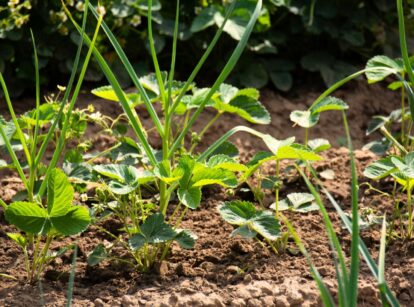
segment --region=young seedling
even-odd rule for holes
[[[316,161],[323,159],[303,145],[294,143],[294,138],[290,138],[285,140],[278,140],[267,134],[256,133],[265,143],[271,152],[259,152],[247,165],[247,169],[243,171],[242,181],[246,181],[264,164],[270,161],[276,161],[276,175],[272,185],[275,190],[275,203],[273,204],[274,214],[269,211],[263,210],[257,211],[253,203],[240,201],[227,202],[220,206],[219,210],[223,219],[231,224],[239,226],[232,234],[233,236],[238,234],[245,238],[256,238],[256,234],[260,234],[271,247],[276,254],[286,249],[288,237],[288,233],[280,231],[279,212],[279,191],[281,186],[280,169],[280,161],[285,160]],[[315,210],[313,199],[309,199],[309,195],[301,195],[305,200],[298,198],[291,194],[292,199],[296,202],[296,208],[298,211],[303,210]],[[286,210],[289,205],[286,200],[282,202],[282,210]],[[256,221],[262,222],[262,217],[265,217],[266,222],[262,225]]]
[[[406,226],[402,221],[402,217],[397,206],[395,207],[397,211],[396,215],[402,223],[402,235],[406,238],[411,238],[413,234],[413,216],[412,193],[414,185],[414,152],[410,152],[403,158],[396,156],[389,156],[373,163],[366,168],[363,174],[370,179],[379,180],[384,178],[390,176],[406,191],[407,199],[407,213]]]
[[[309,193],[289,193],[287,197],[279,202],[278,207],[278,211],[283,211],[288,210],[293,212],[306,213],[311,211],[315,211],[319,210],[319,208],[315,201],[315,199],[313,195]],[[275,202],[269,207],[275,210],[276,208]]]
[[[318,123],[321,113],[328,111],[338,111],[347,110],[348,106],[343,100],[333,97],[328,96],[313,104],[308,110],[304,111],[300,111],[298,110],[294,111],[290,114],[290,118],[293,123],[305,129],[305,133],[304,142],[305,146],[308,146],[309,138],[309,129],[316,125]]]
[[[13,202],[5,209],[5,219],[20,230],[25,234],[15,233],[9,233],[8,236],[17,243],[24,253],[25,263],[29,283],[37,281],[48,264],[52,260],[64,252],[69,248],[65,247],[56,253],[50,253],[50,244],[57,238],[64,236],[70,236],[78,234],[85,230],[88,226],[90,222],[89,212],[87,208],[73,205],[74,191],[65,174],[60,169],[53,169],[49,177],[47,184],[47,197],[46,206],[38,202]]]
[[[400,89],[401,97],[401,108],[390,113],[389,117],[381,116],[375,116],[369,125],[367,130],[367,134],[370,134],[378,130],[383,134],[386,139],[388,144],[396,146],[399,151],[402,148],[408,149],[412,141],[410,135],[412,124],[411,107],[414,98],[413,95],[412,84],[408,81],[405,80],[407,74],[406,67],[402,59],[392,59],[386,56],[381,55],[371,58],[366,65],[366,69],[372,69],[366,72],[368,83],[372,84],[382,81],[391,75],[396,77],[397,81],[392,82],[388,87],[393,90]],[[391,130],[393,123],[400,123],[400,132],[395,139],[392,135]],[[409,103],[409,110],[407,110],[406,100],[408,99]],[[400,143],[403,147],[397,147]]]
[[[271,211],[263,210],[256,210],[254,203],[243,201],[232,201],[230,202],[226,202],[220,206],[218,209],[223,219],[230,224],[237,227],[231,234],[231,236],[239,235],[244,238],[249,239],[253,238],[259,242],[261,242],[258,235],[266,241],[273,249],[277,254],[278,250],[274,248],[274,242],[281,238],[282,234],[280,231],[280,224]]]
[[[279,211],[279,194],[282,183],[280,176],[280,162],[284,160],[316,161],[323,159],[307,147],[296,143],[294,143],[294,137],[283,140],[278,140],[269,135],[262,135],[262,139],[270,150],[270,152],[260,152],[248,163],[249,169],[243,174],[243,180],[247,180],[261,165],[270,161],[275,161],[276,163],[274,187],[275,191],[275,215],[278,219]]]

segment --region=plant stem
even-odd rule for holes
[[[400,150],[401,154],[405,154],[404,155],[408,153],[406,149],[393,137],[385,127],[381,127],[380,130],[385,137],[394,144],[394,146]]]
[[[170,222],[172,222],[173,219],[179,210],[179,207],[180,209],[182,203],[180,201],[174,210],[172,214],[168,220]]]
[[[407,189],[407,200],[408,218],[408,229],[407,238],[410,239],[411,239],[412,232],[413,228],[413,217],[412,198],[412,191],[408,180]]]
[[[121,143],[119,143],[105,150],[100,152],[95,156],[86,161],[87,164],[91,163],[98,158],[101,157],[115,149],[121,146]]]
[[[36,280],[38,280],[40,279],[40,275],[43,271],[44,268],[46,264],[46,257],[49,250],[49,247],[53,239],[53,236],[49,235],[46,239],[45,245],[43,247],[40,253],[39,258],[35,261],[34,259],[34,263],[36,272]]]
[[[279,182],[280,182],[279,178],[280,174],[280,161],[278,160],[276,160],[276,177],[278,182],[275,188],[275,216],[277,220],[279,217],[279,193],[280,187]]]
[[[403,85],[401,88],[401,139],[402,143],[406,146],[408,145],[408,137],[406,141],[405,138],[405,88]],[[404,71],[402,74],[402,78],[404,79]]]
[[[36,238],[36,242],[33,249],[33,254],[32,263],[30,271],[28,274],[29,281],[31,284],[34,280],[34,276],[36,269],[37,260],[39,252],[40,238],[42,237],[38,236]]]
[[[304,145],[307,146],[308,146],[309,131],[309,128],[305,128],[305,136]]]
[[[224,112],[218,112],[207,124],[198,135],[199,138],[201,139],[206,132],[217,120],[223,113]],[[191,147],[189,152],[192,153],[195,148],[198,144],[199,143],[194,143]]]
[[[178,228],[180,225],[188,209],[188,207],[185,207],[182,213],[177,221],[175,225],[175,228]]]
[[[3,90],[4,96],[4,98],[8,107],[13,123],[15,127],[17,136],[23,148],[28,164],[29,165],[33,164],[32,163],[30,152],[27,145],[26,139],[23,132],[22,131],[12,105],[7,87],[5,81],[4,81],[2,73],[0,73],[0,84]]]
[[[0,204],[3,208],[5,211],[7,209],[7,205],[1,198],[0,200]]]

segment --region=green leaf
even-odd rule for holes
[[[318,123],[319,119],[319,113],[313,114],[309,111],[303,111],[295,110],[297,111],[292,111],[290,115],[290,120],[295,123],[301,127],[306,128],[310,128],[314,126]]]
[[[367,131],[366,129],[366,134],[369,135],[376,131],[387,124],[388,122],[389,124],[389,118],[384,116],[374,116],[370,122],[368,124]]]
[[[148,218],[141,226],[141,232],[147,239],[149,243],[159,243],[164,242],[170,240],[174,238],[176,234],[170,225],[166,224],[164,220],[164,216],[160,213],[155,213]]]
[[[322,138],[319,138],[311,140],[308,143],[308,145],[311,149],[313,152],[318,153],[327,150],[331,148],[331,146],[328,140]]]
[[[104,176],[115,180],[121,183],[128,183],[130,184],[136,182],[140,176],[140,172],[134,167],[129,165],[121,164],[107,164],[105,165],[97,165],[93,167],[93,170]]]
[[[227,104],[231,101],[233,97],[235,97],[239,90],[238,88],[228,84],[224,83],[220,85],[219,90],[220,97],[221,101]],[[259,95],[259,94],[256,89],[256,93],[255,94],[257,95],[256,99],[258,99]]]
[[[264,65],[259,62],[253,58],[247,58],[242,67],[235,78],[239,80],[238,83],[242,84],[243,86],[257,88],[263,88],[268,83],[269,79],[268,73]]]
[[[220,101],[216,100],[215,108],[222,112],[234,113],[248,121],[252,123],[259,124],[270,124],[270,116],[268,112],[262,104],[254,98],[248,96],[242,95],[237,95],[227,104]]]
[[[291,137],[284,140],[278,140],[268,134],[266,134],[262,136],[262,139],[265,143],[269,149],[273,154],[277,154],[278,151],[280,147],[288,146],[294,143],[295,137]]]
[[[287,197],[289,201],[294,207],[294,208],[298,208],[305,204],[310,203],[315,201],[315,200],[314,196],[310,193],[289,193]]]
[[[134,4],[137,8],[146,11],[148,11],[149,7],[148,4],[148,0],[136,0]],[[151,11],[157,11],[161,10],[162,6],[160,1],[158,0],[153,0],[152,3],[151,7]],[[131,1],[132,3],[134,2],[132,1]]]
[[[381,81],[391,74],[396,74],[403,71],[403,66],[399,65],[399,63],[386,56],[380,55],[381,56],[376,56],[372,58],[368,61],[366,65],[366,69],[376,69],[373,71],[369,71],[365,73],[369,83],[373,83]]]
[[[233,225],[241,226],[242,229],[234,231],[233,235],[237,234],[252,238],[254,232],[258,233],[265,238],[271,240],[277,239],[280,235],[280,226],[279,221],[275,218],[274,214],[268,211],[257,211],[255,207],[251,202],[241,201],[231,201],[219,206],[219,212],[224,220]]]
[[[74,192],[73,188],[69,182],[64,172],[58,169],[54,169],[51,173],[48,180],[47,189],[47,210],[49,216],[54,217],[63,216],[67,214],[72,203],[74,196]]]
[[[95,180],[96,178],[97,177],[92,174],[92,168],[90,164],[86,163],[70,163],[64,162],[62,166],[62,168],[66,175],[73,181],[73,180],[77,182],[78,183],[87,183]]]
[[[275,185],[279,183],[279,178],[275,176],[266,176],[266,177],[262,179],[261,186],[262,189],[269,189],[271,190],[275,188]]]
[[[177,241],[180,246],[181,247],[185,249],[189,249],[193,248],[197,239],[197,236],[191,232],[187,230],[180,230],[176,229],[177,233],[178,233],[174,239],[176,241]]]
[[[255,216],[256,210],[254,204],[250,202],[244,201],[232,201],[230,202],[226,202],[219,207],[219,211],[223,219],[227,222],[231,224],[240,226],[244,225]]]
[[[228,34],[235,40],[240,41],[245,31],[248,22],[250,18],[250,13],[245,11],[241,9],[238,15],[235,9],[232,15],[227,21],[225,25],[223,30]],[[214,17],[215,23],[219,28],[222,24],[224,20],[224,16],[221,14],[215,14]],[[236,13],[237,15],[234,14]]]
[[[182,175],[180,179],[180,187],[183,188],[187,187],[189,184],[196,162],[192,157],[187,155],[188,156],[182,156],[179,161],[178,166],[180,167],[178,168],[182,170]]]
[[[379,160],[369,165],[363,172],[364,176],[369,177],[367,178],[378,180],[386,177],[397,170],[397,169],[391,160],[391,157],[387,157]]]
[[[249,239],[256,237],[257,233],[257,232],[249,228],[248,225],[244,225],[235,229],[231,234],[232,237],[239,235],[244,238]]]
[[[208,166],[214,168],[219,168],[227,170],[234,172],[243,172],[248,170],[248,168],[244,165],[237,162],[233,159],[230,157],[226,155],[220,154],[221,155],[216,155],[211,157],[208,161]]]
[[[391,83],[386,87],[389,89],[394,91],[399,89],[403,87],[404,85],[405,84],[401,81],[395,81]],[[412,85],[409,81],[408,84]]]
[[[115,93],[115,92],[111,86],[103,86],[92,90],[91,93],[96,96],[107,100],[114,101],[118,102],[119,100]]]
[[[13,123],[11,122],[6,122],[3,126],[3,123],[0,123],[0,125],[2,125],[3,130],[7,140],[11,141],[12,138],[16,131],[16,129]],[[0,134],[0,147],[5,146],[5,142]]]
[[[94,249],[88,256],[87,259],[87,264],[90,266],[94,266],[98,264],[102,261],[108,258],[108,252],[104,245],[100,243]]]
[[[64,235],[69,236],[77,234],[82,232],[86,230],[91,221],[89,210],[85,207],[78,206],[74,206],[69,210],[65,216],[56,216],[58,217],[51,216],[50,219],[55,230]]]
[[[119,102],[119,100],[114,90],[111,86],[103,86],[92,90],[91,93],[96,96],[103,99],[112,101]],[[127,98],[128,102],[132,104],[138,102],[140,97],[137,93],[124,93],[124,96]]]
[[[128,137],[123,137],[120,141],[120,146],[116,148],[110,153],[110,157],[114,162],[118,163],[122,163],[123,161],[137,159],[142,158],[142,154],[141,149],[134,140]],[[122,164],[130,164],[125,162]]]
[[[9,223],[14,225],[23,231],[28,233],[35,234],[39,234],[43,232],[47,232],[49,226],[47,222],[47,211],[36,204],[27,202],[14,202],[8,206],[5,212],[5,218]]]
[[[402,175],[408,179],[414,179],[414,152],[409,152],[404,158],[404,160],[399,157],[393,156],[391,156],[391,161]]]
[[[192,209],[196,209],[199,207],[201,200],[201,188],[197,187],[192,187],[187,189],[185,188],[179,188],[177,192],[179,200],[186,206]]]
[[[217,184],[221,185],[225,187],[236,187],[238,183],[237,179],[233,172],[221,169],[215,168],[210,168],[205,166],[201,164],[197,164],[193,171],[193,175],[191,179],[191,185],[195,187],[201,187],[206,185]]]
[[[156,95],[160,95],[160,91],[157,79],[155,73],[150,73],[152,74],[149,74],[140,78],[139,79],[139,80],[144,88],[156,94]],[[167,79],[167,73],[165,72],[161,72],[161,76],[164,83],[164,85]]]
[[[273,154],[269,152],[259,151],[261,152],[256,153],[254,157],[247,163],[247,166],[250,167],[254,166],[260,163],[260,161],[267,159],[273,156]]]
[[[273,213],[268,211],[259,211],[256,215],[251,222],[251,228],[265,238],[272,241],[278,239],[280,236],[280,224]]]
[[[304,161],[317,161],[322,160],[322,157],[309,150],[309,149],[302,145],[298,144],[293,144],[289,146],[284,146],[279,148],[276,154],[276,158],[279,160],[288,159],[298,159]]]
[[[140,227],[141,233],[137,234],[133,236],[129,239],[129,244],[132,249],[136,250],[142,247],[145,243],[154,244],[166,242],[175,238],[177,234],[171,226],[165,223],[163,214],[159,213],[155,213],[148,218]]]
[[[329,67],[335,62],[335,58],[330,54],[324,51],[315,51],[302,57],[301,61],[301,65],[303,68],[312,72],[315,72],[323,70],[325,68]]]
[[[274,86],[278,89],[285,92],[289,91],[292,87],[293,83],[293,79],[291,73],[289,72],[277,71],[279,72],[271,72],[270,71],[269,76]]]
[[[225,141],[216,149],[214,151],[210,156],[212,156],[222,154],[233,158],[238,156],[239,154],[239,152],[236,146],[232,143],[228,141]]]
[[[255,88],[246,88],[240,90],[233,86],[226,84],[222,84],[219,89],[219,95],[214,96],[214,107],[220,112],[234,113],[250,122],[257,124],[268,124],[270,121],[270,117],[269,113],[263,105],[258,101],[259,93]]]
[[[211,5],[206,8],[202,9],[200,13],[193,19],[190,29],[190,31],[194,33],[197,32],[201,31],[215,24],[214,15],[220,12],[216,5]]]
[[[328,96],[323,99],[316,104],[311,107],[310,110],[312,114],[315,114],[327,111],[334,110],[346,110],[350,107],[342,100],[331,96]]]
[[[125,18],[131,15],[133,12],[134,11],[132,7],[123,3],[123,2],[115,0],[112,5],[111,10],[111,12],[115,17],[120,18]]]
[[[306,213],[312,211],[320,210],[317,204],[313,195],[309,193],[289,193],[286,199],[280,201],[278,208],[279,211],[287,210],[291,210],[295,212]],[[273,203],[270,208],[275,209],[275,204]]]
[[[140,234],[136,234],[132,236],[128,241],[129,246],[134,250],[138,250],[143,247],[146,243],[148,243],[144,235]]]
[[[15,242],[22,248],[25,248],[27,244],[26,238],[21,234],[19,233],[7,233],[7,236]]]
[[[48,124],[53,120],[56,115],[58,111],[58,104],[54,103],[46,103],[39,106],[39,118],[38,116],[40,128]],[[19,123],[23,124],[22,127],[26,125],[34,127],[35,126],[37,122],[36,117],[37,112],[35,108],[34,110],[28,112],[21,116],[19,120]]]
[[[112,193],[119,195],[126,195],[134,191],[138,188],[138,184],[137,182],[129,184],[124,184],[117,181],[111,181],[108,183],[108,187]]]

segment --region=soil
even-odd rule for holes
[[[141,274],[122,264],[106,261],[95,267],[89,267],[86,263],[86,256],[100,241],[110,239],[93,226],[79,236],[56,243],[51,249],[57,250],[62,245],[74,242],[79,246],[76,270],[73,306],[318,306],[322,304],[305,259],[297,251],[293,242],[289,242],[286,253],[275,254],[253,241],[229,237],[233,227],[224,222],[218,214],[217,206],[224,201],[237,198],[248,199],[249,195],[237,193],[230,195],[220,188],[214,187],[203,191],[203,202],[199,209],[189,212],[181,225],[197,234],[198,240],[193,250],[185,250],[173,244],[170,257],[149,273]],[[23,259],[16,245],[7,238],[6,233],[16,230],[7,225],[0,210],[0,273],[13,276],[16,280],[0,277],[0,306],[37,306],[43,303],[48,306],[65,306],[71,259],[70,253],[56,259],[48,268],[40,284],[30,285],[24,283]],[[335,94],[350,103],[349,120],[355,147],[359,148],[369,140],[365,135],[365,129],[371,115],[386,114],[398,107],[399,101],[397,95],[379,86],[368,86],[361,82],[354,82],[351,86]],[[334,178],[324,180],[324,184],[346,211],[350,209],[350,176],[348,150],[338,147],[338,138],[343,137],[341,115],[331,113],[322,115],[320,124],[311,131],[311,136],[328,138],[335,147],[324,154],[325,159],[316,165],[318,171],[329,169],[334,172]],[[322,218],[318,212],[311,212],[306,214],[292,213],[287,214],[332,293],[336,296],[335,272]],[[393,240],[387,246],[386,269],[386,280],[403,306],[414,306],[414,241]],[[301,130],[292,127],[288,117],[292,110],[305,108],[317,97],[317,93],[283,96],[266,89],[262,94],[262,100],[272,114],[272,125],[255,127],[280,139],[293,135],[301,139]],[[362,264],[359,283],[359,306],[381,306],[376,285],[367,266]],[[366,190],[366,186],[360,186],[360,210],[369,208],[379,215],[392,209],[392,204],[387,198]],[[227,115],[216,123],[205,137],[203,147],[215,140],[232,127],[246,122]],[[8,202],[21,187],[14,173],[2,171],[0,175],[0,198]],[[241,152],[242,159],[246,159],[258,150],[265,149],[259,141],[246,134],[233,137]],[[378,226],[373,226],[361,234],[373,257],[377,259],[380,235]],[[85,94],[81,100],[81,105],[92,103],[103,113],[114,116],[120,112],[116,104],[99,100]],[[334,209],[325,202],[339,238],[345,251],[349,252],[350,240],[348,232],[344,230]],[[291,192],[306,191],[304,184],[296,175],[286,174],[281,197]],[[356,150],[359,183],[366,182],[361,172],[369,163],[376,159],[375,155],[367,151]],[[114,140],[98,134],[94,127],[89,133],[94,143],[94,150],[108,147]],[[201,128],[214,113],[210,109],[195,128]],[[116,221],[111,220],[100,225],[109,229],[116,227]],[[17,107],[23,112],[32,102],[26,101]],[[145,126],[150,120],[145,111],[140,109]],[[154,136],[151,140],[154,147],[160,143]],[[265,206],[269,205],[272,197],[266,197]],[[380,188],[389,189],[389,184],[385,182]],[[272,172],[274,166],[270,163],[267,171]]]

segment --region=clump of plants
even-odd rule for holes
[[[237,115],[252,123],[259,124],[266,124],[270,122],[269,114],[259,100],[259,92],[253,88],[240,89],[224,83],[241,55],[260,13],[262,1],[258,1],[251,11],[251,15],[239,42],[214,84],[209,88],[197,88],[194,79],[217,43],[236,4],[232,3],[226,13],[222,24],[198,64],[185,82],[174,80],[179,29],[180,1],[176,1],[176,9],[171,61],[169,71],[162,71],[159,64],[154,42],[152,0],[148,4],[148,38],[155,73],[139,78],[112,32],[103,21],[102,28],[136,88],[135,92],[124,93],[119,81],[98,49],[93,47],[93,53],[110,85],[92,90],[95,95],[120,103],[138,142],[122,137],[119,143],[104,154],[114,163],[102,165],[89,164],[89,181],[98,181],[97,199],[94,208],[95,218],[99,220],[111,214],[121,221],[124,235],[117,237],[114,244],[121,244],[129,251],[137,267],[142,270],[148,270],[156,263],[163,260],[168,255],[171,243],[175,241],[184,248],[190,248],[194,245],[196,237],[190,231],[179,228],[189,209],[196,209],[201,205],[203,187],[216,184],[228,188],[235,188],[247,167],[241,164],[234,154],[234,146],[225,141],[239,130],[261,135],[253,129],[242,126],[233,128],[203,152],[196,152],[197,146],[205,133],[219,117],[226,113]],[[157,132],[162,144],[159,151],[152,148],[149,142],[147,128],[143,126],[135,108],[139,104],[145,105],[154,126],[150,128]],[[216,114],[206,125],[202,131],[191,131],[195,122],[206,107],[216,109]],[[91,256],[91,263],[97,264],[99,259],[109,257],[113,245],[106,248],[99,244]],[[67,14],[81,35],[85,43],[89,45],[91,41],[66,9]],[[90,4],[89,8],[97,18],[97,10]],[[156,103],[160,104],[161,112],[157,113],[154,107]]]
[[[63,236],[69,236],[77,234],[85,230],[90,222],[89,210],[84,207],[73,205],[74,191],[65,174],[56,167],[68,141],[83,134],[82,125],[83,118],[79,117],[80,111],[74,112],[74,106],[80,90],[96,40],[102,16],[99,16],[96,30],[78,76],[77,71],[83,44],[79,43],[78,51],[75,58],[73,72],[66,88],[61,90],[65,93],[59,102],[41,104],[39,66],[35,41],[32,34],[34,50],[34,63],[36,75],[36,108],[17,118],[3,76],[0,72],[0,82],[11,119],[7,122],[3,117],[0,121],[0,149],[8,154],[7,160],[1,160],[2,167],[7,167],[16,171],[19,176],[24,187],[24,192],[19,195],[20,200],[15,201],[8,205],[0,199],[7,221],[18,228],[23,233],[10,233],[9,237],[15,241],[22,249],[29,282],[34,282],[38,280],[48,263],[56,256],[66,251],[69,247],[63,249],[56,253],[50,251],[50,246],[53,241]],[[54,148],[51,160],[47,163],[43,160],[46,150],[52,147]],[[87,11],[86,10],[82,25],[82,34],[85,30]],[[22,151],[21,155],[16,153]]]
[[[412,129],[414,109],[414,94],[412,85],[414,80],[414,75],[412,71],[412,59],[408,54],[402,1],[397,1],[397,5],[399,20],[399,32],[402,58],[392,59],[385,56],[376,56],[369,60],[364,71],[369,83],[376,83],[394,77],[394,81],[387,86],[392,90],[399,90],[401,95],[401,108],[393,111],[387,116],[375,116],[367,128],[367,135],[379,130],[382,135],[382,139],[370,143],[366,147],[383,157],[366,168],[364,175],[368,178],[375,180],[390,178],[394,184],[391,194],[386,194],[394,203],[392,214],[391,224],[388,230],[390,237],[399,237],[410,239],[413,235],[413,219],[412,194],[413,186],[412,181],[413,175],[413,148]],[[405,194],[405,199],[400,194]]]
[[[47,186],[46,203],[30,202],[19,201],[13,202],[5,208],[5,217],[8,222],[16,227],[24,233],[8,233],[9,238],[16,242],[22,250],[25,258],[25,265],[29,282],[35,281],[39,279],[40,275],[51,260],[67,251],[71,247],[64,247],[60,250],[56,252],[50,252],[50,244],[56,239],[63,236],[70,236],[78,234],[85,230],[91,221],[89,211],[86,207],[73,205],[74,191],[65,174],[60,169],[54,169],[49,176]],[[44,241],[43,247],[40,243]]]

